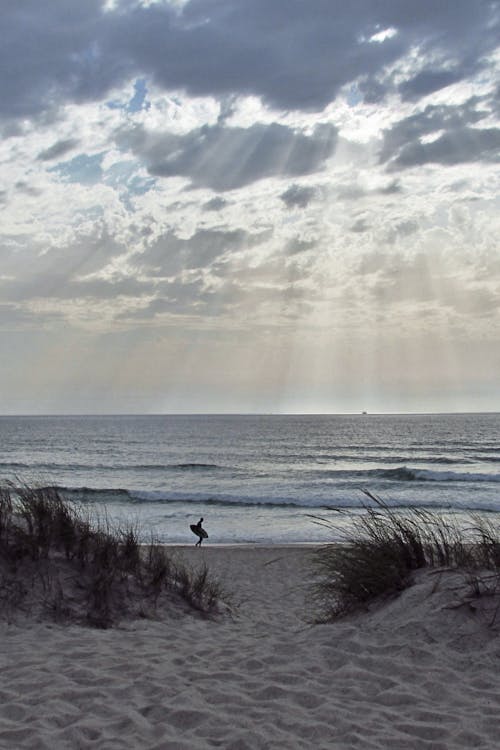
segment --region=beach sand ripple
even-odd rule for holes
[[[3,624],[0,645],[0,746],[1,750],[97,748],[101,750],[193,750],[210,748],[249,750],[330,748],[374,750],[471,750],[497,750],[500,731],[500,643],[498,631],[488,627],[480,612],[457,604],[458,577],[451,573],[422,573],[409,591],[369,612],[331,624],[311,625],[313,613],[308,597],[309,547],[209,547],[199,549],[179,548],[174,553],[188,562],[206,563],[233,595],[232,614],[209,620],[193,614],[136,621],[108,630],[24,622]]]

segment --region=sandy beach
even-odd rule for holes
[[[456,606],[463,591],[456,574],[425,572],[399,597],[365,613],[332,624],[310,625],[310,547],[209,547],[172,547],[173,554],[193,563],[206,562],[232,596],[231,612],[210,620],[176,611],[157,621],[132,621],[108,630],[21,621],[1,625],[0,749],[74,750],[78,748],[168,750],[215,748],[239,750],[334,748],[497,749],[500,732],[500,642],[498,631],[487,626],[486,617],[468,605]]]

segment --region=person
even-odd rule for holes
[[[196,542],[195,546],[201,546],[203,538],[205,538],[208,536],[205,530],[202,528],[203,518],[200,518],[199,523],[190,525],[192,532],[199,537],[198,541]]]

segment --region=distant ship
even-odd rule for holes
[[[367,411],[362,411],[361,414],[363,415],[367,415]]]

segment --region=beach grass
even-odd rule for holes
[[[84,508],[66,501],[54,487],[37,487],[17,481],[0,486],[0,600],[3,604],[3,611],[11,616],[22,611],[40,616],[49,615],[60,621],[68,620],[84,622],[97,627],[109,627],[124,617],[155,616],[161,599],[163,607],[172,608],[177,602],[205,614],[214,613],[224,596],[221,586],[205,567],[192,568],[171,557],[167,550],[153,539],[146,545],[140,545],[137,524],[114,529],[106,518],[92,520]]]
[[[500,528],[480,515],[471,514],[466,525],[460,524],[451,516],[420,508],[405,508],[403,512],[393,509],[368,491],[364,492],[372,504],[365,506],[363,513],[354,517],[349,531],[342,530],[344,540],[339,544],[328,544],[319,548],[313,557],[314,588],[313,595],[319,621],[328,621],[362,609],[378,598],[398,594],[413,583],[415,571],[425,568],[450,568],[462,571],[472,591],[477,595],[500,593]],[[335,522],[314,516],[315,521],[338,532]]]

